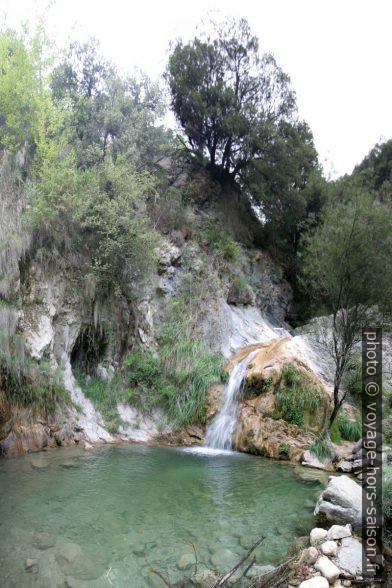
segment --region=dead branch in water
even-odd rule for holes
[[[227,582],[238,570],[251,555],[258,546],[264,541],[264,536],[256,541],[241,560],[230,570],[214,584],[211,588],[220,588],[226,584]],[[194,552],[195,558],[194,570],[190,576],[173,584],[159,571],[151,567],[151,572],[155,574],[160,578],[167,588],[185,588],[188,583],[197,575],[198,563],[197,553],[194,545],[192,542],[192,547]],[[235,583],[238,583],[247,573],[254,564],[255,562],[254,558],[251,563],[246,567],[244,571]]]
[[[264,541],[264,536],[254,543],[245,556],[228,572],[211,587],[214,588],[219,588],[225,585],[225,584],[235,573],[241,566],[250,556],[257,547]],[[251,566],[249,566],[245,573],[249,570]],[[252,564],[253,566],[253,561]]]
[[[193,572],[190,576],[183,580],[178,582],[174,585],[169,582],[163,575],[162,573],[155,569],[151,567],[151,572],[157,575],[164,583],[168,588],[185,588],[186,584],[197,574],[198,565],[198,561],[196,549],[194,544],[192,541],[192,546],[195,558],[194,568]]]

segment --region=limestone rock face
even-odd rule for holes
[[[355,530],[360,530],[361,526],[362,500],[362,487],[346,475],[335,477],[330,477],[328,485],[321,495],[316,505],[314,513],[318,517],[334,523],[344,524],[348,523],[352,525]]]
[[[258,350],[249,365],[246,376],[245,402],[243,403],[239,417],[239,425],[236,443],[237,448],[243,451],[280,459],[289,459],[295,462],[300,462],[307,448],[314,441],[314,433],[318,433],[323,425],[330,401],[328,392],[324,384],[303,360],[295,354],[289,344],[292,337],[277,338],[262,344],[254,345],[242,349],[229,363],[229,369],[248,355],[252,351]],[[319,396],[319,406],[315,409],[304,412],[304,427],[301,428],[282,419],[277,402],[277,395],[285,386],[282,373],[284,368],[290,362],[300,374],[302,387],[314,390],[314,394]]]

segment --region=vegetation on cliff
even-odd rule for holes
[[[392,278],[389,271],[391,210],[390,205],[391,143],[376,147],[350,177],[327,183],[319,165],[310,128],[298,117],[292,83],[271,54],[263,54],[245,19],[224,24],[209,35],[202,35],[187,43],[177,42],[172,49],[165,76],[170,94],[171,108],[183,130],[176,136],[162,124],[166,98],[163,89],[143,76],[124,76],[100,55],[96,43],[72,43],[62,55],[55,52],[41,30],[31,37],[5,29],[0,35],[1,74],[0,79],[0,146],[3,160],[10,160],[8,172],[15,191],[23,192],[23,231],[30,236],[24,251],[10,237],[9,228],[0,239],[0,262],[10,259],[9,243],[14,243],[23,270],[39,255],[45,266],[60,264],[72,277],[73,288],[94,293],[91,315],[95,325],[97,304],[112,299],[125,301],[129,314],[136,313],[135,302],[143,288],[159,273],[158,252],[168,242],[182,242],[182,284],[162,313],[155,348],[117,341],[118,366],[122,381],[120,394],[98,383],[85,387],[107,413],[113,429],[120,423],[114,405],[119,396],[144,406],[163,406],[178,425],[204,419],[205,388],[220,380],[222,360],[205,345],[201,325],[204,309],[216,293],[226,291],[228,302],[255,303],[258,284],[246,275],[243,251],[258,244],[269,251],[295,289],[298,310],[297,323],[310,317],[306,313],[332,313],[336,370],[333,421],[343,401],[342,383],[348,370],[358,330],[372,308],[388,311]],[[298,394],[290,394],[293,382],[281,392],[281,409],[288,421],[299,422]],[[235,203],[234,221],[200,211],[205,202],[215,203],[224,198]],[[96,326],[102,340],[119,336],[110,324]],[[20,305],[13,291],[3,289],[0,296],[4,304]],[[2,386],[10,389],[9,369],[2,354]],[[233,228],[236,224],[247,226],[246,238]],[[9,347],[11,338],[2,324],[2,335]],[[311,395],[300,402],[310,404],[318,401]]]

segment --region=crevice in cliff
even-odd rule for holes
[[[101,328],[88,325],[82,329],[78,336],[72,349],[70,358],[73,371],[80,372],[90,375],[94,373],[98,365],[104,358],[108,349],[109,341],[108,336],[105,330]]]

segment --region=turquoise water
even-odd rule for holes
[[[164,587],[162,581],[151,572],[151,567],[158,569],[174,581],[187,575],[191,568],[185,566],[191,560],[192,542],[196,545],[200,570],[207,568],[223,574],[243,556],[252,543],[262,535],[266,538],[256,553],[258,565],[276,564],[283,558],[294,537],[308,533],[313,523],[312,506],[323,487],[316,474],[308,474],[305,480],[298,474],[306,471],[288,464],[242,454],[198,455],[176,448],[131,445],[100,447],[91,452],[61,449],[0,462],[0,583],[2,587],[79,588],[123,587],[132,588]],[[37,560],[26,570],[26,558]]]

